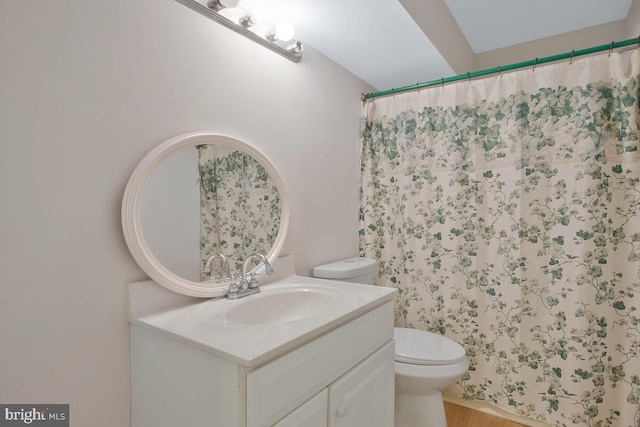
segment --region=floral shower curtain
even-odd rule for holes
[[[638,426],[640,422],[640,147],[638,140],[640,51],[627,60],[615,53],[422,90],[368,101],[364,107],[361,176],[361,255],[379,260],[378,285],[397,287],[396,325],[440,332],[465,346],[471,369],[448,392],[463,398],[488,402],[513,413],[556,426]]]
[[[200,192],[200,248],[201,280],[208,280],[209,276],[204,271],[205,263],[213,253],[221,253],[228,258],[232,271],[241,272],[243,260],[250,254],[256,252],[268,254],[276,238],[280,225],[281,201],[277,186],[264,167],[248,154],[223,146],[210,145],[197,145]]]

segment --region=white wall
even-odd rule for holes
[[[630,8],[629,12],[625,21],[625,38],[629,39],[631,38],[640,37],[640,0],[634,0]]]
[[[71,403],[72,426],[115,427],[129,424],[128,326],[125,319],[126,283],[145,278],[129,254],[121,234],[120,206],[126,180],[139,160],[154,146],[175,135],[196,130],[212,130],[245,140],[263,151],[281,172],[292,204],[292,221],[284,252],[297,254],[297,272],[308,275],[313,265],[357,254],[360,92],[372,91],[365,84],[308,47],[301,64],[295,64],[204,18],[173,0],[47,1],[0,0],[0,403]]]
[[[507,65],[565,53],[607,44],[613,41],[620,41],[625,39],[624,32],[625,21],[621,20],[584,29],[549,37],[477,54],[475,58],[475,69],[480,70],[497,67],[501,65]]]
[[[640,37],[640,0],[634,0],[630,8],[628,15],[625,19],[549,37],[486,52],[475,55],[475,71],[532,60],[536,58],[551,56],[607,44],[613,41],[619,41]]]

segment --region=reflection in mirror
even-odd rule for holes
[[[199,208],[200,204],[199,200],[197,151],[192,147],[186,147],[176,151],[164,159],[151,172],[143,191],[140,212],[140,222],[143,236],[151,252],[161,264],[173,273],[188,280],[196,282],[200,282]]]
[[[241,272],[243,260],[252,253],[267,254],[273,245],[280,227],[281,215],[281,200],[276,185],[263,166],[246,153],[228,147],[206,144],[197,146],[200,189],[200,263],[202,272],[210,256],[217,253],[225,255],[229,260],[233,271]],[[201,273],[201,280],[207,280],[206,274]]]
[[[232,271],[240,271],[244,259],[253,252],[268,254],[275,243],[281,225],[282,201],[275,181],[261,164],[248,154],[224,144],[201,144],[181,148],[155,166],[150,175],[143,192],[140,212],[142,231],[150,251],[164,267],[176,275],[193,282],[205,281],[222,274],[220,263],[215,263],[216,270],[205,274],[204,267],[208,258],[215,253],[221,253],[229,259]]]

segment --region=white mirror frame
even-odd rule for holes
[[[241,151],[253,157],[265,168],[274,181],[280,196],[282,210],[279,230],[275,241],[270,251],[266,256],[271,264],[278,256],[284,243],[289,222],[289,206],[284,187],[283,181],[273,165],[266,156],[250,145],[232,137],[211,132],[193,132],[174,137],[157,146],[142,159],[133,172],[125,189],[122,206],[122,226],[126,243],[133,257],[142,270],[154,281],[169,290],[184,295],[205,298],[218,297],[226,295],[230,282],[229,280],[217,283],[211,281],[203,282],[195,282],[181,277],[166,268],[154,255],[149,248],[142,233],[141,214],[142,194],[149,177],[156,166],[173,153],[182,148],[214,143],[224,145]],[[265,271],[262,267],[259,271]]]

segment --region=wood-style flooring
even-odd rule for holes
[[[446,402],[445,403],[445,410],[448,426],[449,427],[527,427],[522,424],[507,420],[484,413]]]

